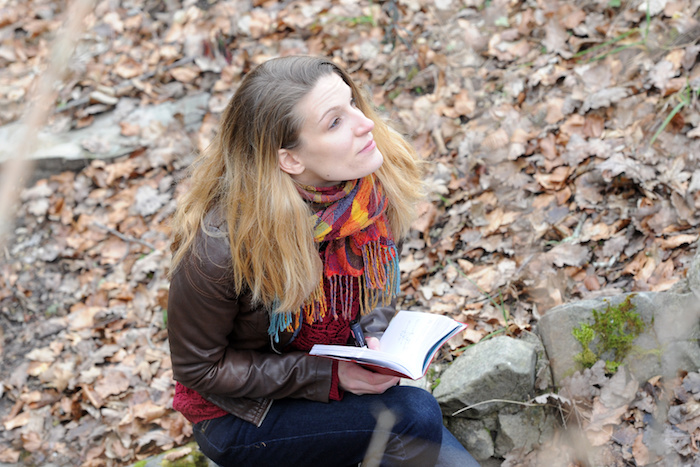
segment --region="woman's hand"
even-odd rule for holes
[[[380,394],[384,392],[389,388],[398,384],[400,377],[385,375],[368,370],[357,364],[345,361],[338,361],[338,370],[339,386],[343,389],[358,395],[367,394]],[[375,350],[379,348],[379,343],[378,339],[371,337],[367,337],[367,344],[369,348]]]
[[[379,345],[379,341],[380,340],[375,337],[367,337],[366,340],[367,347],[372,350],[379,350],[380,344]]]

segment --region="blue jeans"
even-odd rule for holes
[[[202,452],[217,464],[223,466],[352,466],[362,462],[377,424],[377,418],[384,409],[390,410],[396,420],[389,431],[378,434],[388,437],[381,462],[383,466],[403,465],[424,467],[433,465],[463,467],[479,465],[442,424],[442,416],[439,406],[431,394],[421,389],[408,386],[396,386],[379,395],[355,395],[347,392],[342,400],[323,403],[300,399],[275,400],[260,428],[231,415],[197,423],[194,427],[194,436]]]

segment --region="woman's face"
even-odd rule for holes
[[[350,87],[335,72],[320,78],[314,87],[297,105],[296,109],[303,119],[298,146],[292,149],[280,149],[279,154],[279,161],[281,169],[288,173],[300,184],[315,186],[329,186],[344,181],[358,179],[375,172],[383,163],[383,156],[377,148],[371,132],[375,123],[368,118],[355,105]]]

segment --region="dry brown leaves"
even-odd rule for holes
[[[638,382],[629,378],[624,368],[611,377],[606,376],[603,362],[599,362],[591,368],[564,379],[558,399],[567,427],[567,442],[561,443],[561,439],[552,440],[537,451],[517,457],[519,453],[515,452],[508,456],[517,465],[531,466],[544,465],[549,458],[577,460],[589,465],[662,465],[678,464],[689,459],[697,459],[700,453],[698,442],[698,428],[700,424],[700,374],[696,372],[684,373],[674,381],[663,382],[659,377],[654,377],[640,387]]]
[[[697,95],[700,88],[697,5],[687,1],[666,2],[647,22],[645,9],[615,9],[602,2],[578,5],[555,1],[509,3],[494,1],[482,9],[461,11],[458,31],[443,32],[444,67],[437,64],[433,91],[412,100],[412,107],[431,116],[412,128],[430,127],[432,171],[428,181],[433,201],[414,227],[422,234],[410,246],[404,269],[411,281],[403,289],[411,298],[405,303],[443,312],[447,309],[473,325],[467,340],[474,341],[495,330],[496,314],[525,328],[547,309],[573,298],[587,298],[634,290],[665,291],[683,278],[697,241],[699,192]],[[449,54],[449,38],[460,34],[470,39],[465,48]],[[674,107],[678,112],[665,124]],[[667,35],[671,27],[679,36]]]
[[[170,408],[173,386],[165,328],[169,234],[168,219],[174,208],[172,166],[154,167],[143,152],[113,164],[95,161],[79,174],[66,172],[41,181],[25,192],[20,224],[10,255],[21,262],[5,262],[5,287],[12,292],[4,307],[5,318],[26,323],[12,329],[14,339],[4,349],[12,361],[5,360],[3,389],[8,410],[3,420],[5,449],[1,461],[43,464],[50,457],[64,464],[104,465],[105,461],[121,464],[182,444],[191,437],[191,425]],[[183,152],[170,147],[173,157],[183,157]]]
[[[24,191],[15,234],[0,264],[0,320],[3,330],[1,462],[44,463],[47,459],[68,465],[123,465],[180,443],[190,435],[189,425],[168,407],[173,389],[162,315],[167,306],[168,220],[180,189],[174,185],[194,150],[207,145],[222,109],[245,72],[270,57],[298,53],[328,55],[353,73],[388,117],[410,137],[427,163],[428,202],[424,203],[401,265],[404,305],[452,315],[469,323],[463,343],[476,342],[493,331],[529,329],[546,310],[568,300],[642,290],[666,291],[682,280],[698,239],[700,124],[696,92],[700,89],[697,0],[654,0],[648,23],[645,8],[611,7],[608,1],[400,0],[383,2],[299,1],[192,1],[98,1],[59,95],[51,122],[54,129],[90,127],[97,114],[114,111],[128,98],[149,105],[204,91],[211,95],[200,132],[188,135],[178,123],[169,128],[143,128],[131,121],[118,121],[122,135],[140,138],[142,149],[114,162],[93,161],[82,172],[57,174]],[[64,2],[6,0],[0,11],[0,123],[16,121],[32,92],[65,9]],[[654,461],[638,431],[615,441],[615,427],[628,422],[634,402],[608,407],[600,394],[589,394],[590,442],[624,445],[638,463]],[[697,422],[683,413],[665,439],[683,456],[692,455],[698,440]],[[694,385],[670,405],[693,411]],[[97,152],[105,142],[85,142]]]

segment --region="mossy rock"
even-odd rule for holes
[[[644,324],[644,330],[632,341],[629,354],[621,361],[638,381],[645,381],[654,376],[674,377],[678,370],[695,371],[700,365],[700,353],[698,349],[698,340],[700,336],[700,301],[691,293],[651,292],[640,292],[632,294],[623,294],[604,298],[567,303],[547,310],[538,323],[538,329],[550,361],[555,386],[559,386],[562,379],[583,368],[575,359],[582,351],[582,345],[571,332],[576,328],[580,328],[583,323],[590,325],[594,322],[593,310],[606,310],[609,306],[616,307],[629,299]]]
[[[646,324],[640,317],[632,300],[636,294],[630,294],[620,303],[614,306],[609,303],[604,311],[593,309],[592,313],[594,321],[592,324],[584,323],[572,330],[574,337],[582,345],[582,352],[574,356],[574,360],[579,363],[585,368],[591,368],[599,359],[606,359],[606,370],[611,373],[615,373],[617,369],[627,357],[632,349],[634,340],[645,330]]]

